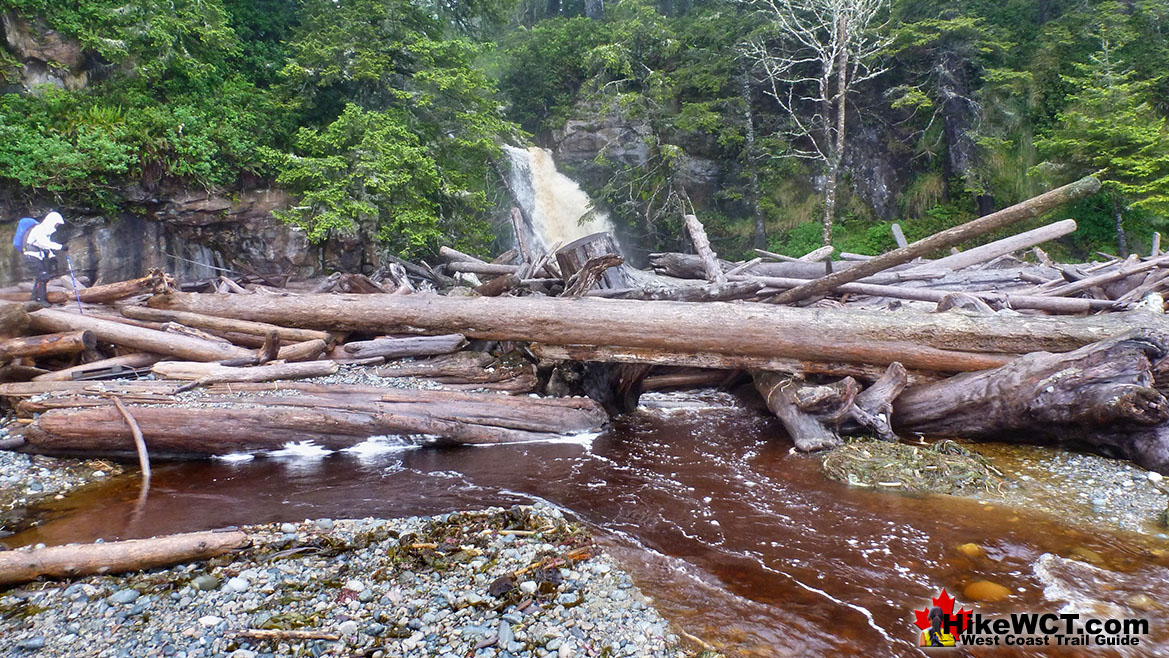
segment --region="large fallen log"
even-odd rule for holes
[[[1001,368],[979,373],[965,373],[942,381],[908,388],[896,401],[893,420],[897,430],[931,435],[1007,441],[1084,444],[1132,460],[1146,468],[1169,474],[1169,403],[1153,385],[1152,363],[1165,356],[1168,333],[1145,330],[1128,333],[1063,354],[1035,353],[1026,355]]]
[[[399,332],[459,333],[475,339],[543,342],[548,344],[647,349],[686,354],[703,353],[885,366],[897,360],[910,370],[951,372],[999,367],[1008,356],[1042,350],[1066,352],[1137,327],[1168,328],[1169,318],[1148,313],[1116,313],[1085,317],[972,316],[949,314],[776,307],[754,304],[659,302],[652,304],[625,300],[538,298],[450,298],[433,295],[302,296],[277,299],[173,293],[150,299],[151,306],[321,329]]]
[[[885,253],[848,270],[834,273],[787,291],[774,299],[778,303],[791,303],[830,292],[843,283],[851,282],[942,249],[1005,227],[1023,220],[1036,217],[1063,204],[1083,198],[1096,192],[1101,185],[1097,179],[1089,177],[1048,192],[1018,204],[935,234],[904,247]]]
[[[206,559],[247,547],[251,542],[243,531],[207,531],[124,541],[15,550],[0,552],[0,586],[28,582],[42,577],[61,578],[73,578],[85,575],[115,573],[141,570]]]
[[[557,439],[567,433],[598,431],[606,421],[605,413],[588,398],[513,398],[505,395],[282,382],[270,384],[244,383],[211,385],[196,400],[205,405],[193,407],[165,403],[176,387],[158,382],[109,383],[109,387],[80,382],[42,382],[1,389],[4,396],[21,396],[36,389],[49,394],[47,398],[17,403],[20,412],[40,415],[19,431],[26,441],[25,451],[52,454],[134,456],[133,436],[109,396],[116,391],[127,404],[155,456],[200,456],[282,448],[289,442],[308,441],[332,450],[351,447],[373,436],[390,434],[437,437],[446,442],[487,444]]]
[[[1011,293],[970,291],[962,293],[1005,308],[1040,310],[1053,313],[1079,314],[1116,307],[1116,303],[1111,301],[1076,298],[1054,297],[1035,295],[1018,295]],[[853,282],[840,285],[836,292],[871,296],[932,302],[939,303],[949,295],[950,291],[919,287],[897,286]],[[731,278],[764,284],[779,289],[789,289],[800,285],[804,282],[800,279],[772,277],[748,277],[740,276]]]
[[[700,257],[695,254],[668,253],[655,253],[650,255],[650,264],[655,273],[676,278],[691,279],[706,279],[705,270]],[[751,267],[749,271],[753,275],[766,276],[789,277],[809,280],[824,276],[825,270],[824,263],[808,262],[793,258],[789,261],[774,263],[759,263]],[[853,262],[838,262],[831,263],[835,271],[846,270],[856,266]],[[720,259],[719,264],[724,273],[734,270],[736,264]]]
[[[43,309],[30,314],[31,325],[33,329],[46,332],[91,331],[98,340],[151,353],[198,361],[213,361],[250,358],[255,355],[251,350],[210,342],[187,336],[142,328],[60,310]],[[241,298],[252,299],[256,298],[250,295]]]
[[[319,339],[328,342],[333,342],[333,336],[326,332],[292,328],[263,323],[251,322],[178,311],[169,311],[138,306],[122,306],[120,310],[122,315],[129,318],[154,322],[176,322],[190,327],[221,332],[238,333],[262,337],[266,336],[270,331],[276,331],[281,340],[292,342],[300,342]]]

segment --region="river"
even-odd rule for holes
[[[702,638],[730,656],[918,656],[913,609],[926,607],[941,587],[959,594],[968,581],[988,579],[1014,592],[1006,602],[972,604],[980,614],[1069,610],[1151,618],[1153,633],[1138,646],[1119,649],[1120,656],[1169,655],[1169,633],[1164,622],[1169,592],[1169,556],[1153,554],[1142,536],[1098,532],[1063,524],[1057,515],[1024,514],[997,503],[942,496],[914,496],[850,487],[822,477],[816,457],[794,454],[778,423],[720,393],[647,395],[651,406],[619,419],[611,429],[591,441],[457,448],[406,448],[388,441],[363,452],[268,457],[249,460],[157,464],[148,497],[140,501],[137,478],[127,476],[37,510],[37,526],[5,540],[12,545],[126,538],[235,525],[327,517],[402,516],[546,500],[590,524],[677,628]],[[1099,655],[1099,651],[1031,650],[992,655]],[[969,558],[956,548],[972,541],[987,553]],[[1142,596],[1154,610],[1130,610],[1130,602]],[[1083,554],[1099,558],[1099,567],[1072,558]]]

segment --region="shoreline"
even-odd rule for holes
[[[589,655],[683,657],[696,655],[680,646],[681,639],[616,562],[598,548],[582,525],[566,520],[558,508],[540,504],[399,519],[319,520],[248,526],[251,548],[202,562],[115,576],[90,576],[67,582],[36,582],[0,591],[0,629],[13,646],[40,656],[149,656],[258,658],[277,655],[443,656],[570,658]],[[272,640],[247,637],[253,631],[305,631],[322,639],[295,639],[292,632]]]

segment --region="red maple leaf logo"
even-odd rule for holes
[[[931,599],[931,605],[940,607],[945,615],[944,619],[955,618],[959,621],[959,632],[963,632],[970,624],[971,611],[961,608],[957,614],[954,613],[954,604],[956,600],[943,588],[939,596]],[[930,628],[929,615],[929,608],[921,609],[914,609],[915,625],[920,629],[925,630]]]

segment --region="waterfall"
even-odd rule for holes
[[[533,244],[546,251],[559,241],[566,244],[584,236],[599,232],[615,233],[607,214],[594,210],[590,198],[574,181],[557,171],[551,152],[538,146],[525,149],[509,146],[503,146],[511,161],[509,182],[518,202],[531,220],[530,237]]]

